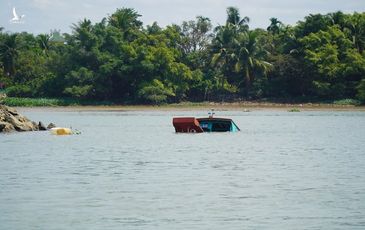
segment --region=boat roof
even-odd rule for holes
[[[198,121],[228,121],[232,122],[232,119],[228,118],[224,118],[212,117],[206,117],[204,118],[197,118]]]

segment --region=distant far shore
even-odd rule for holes
[[[261,102],[254,102],[246,101],[244,102],[231,102],[233,103],[225,102],[221,103],[213,102],[207,102],[195,103],[187,102],[175,104],[153,105],[81,105],[59,106],[15,106],[19,109],[26,110],[71,111],[176,111],[193,111],[204,110],[208,111],[212,109],[219,111],[243,111],[247,112],[261,110],[275,110],[292,112],[309,111],[365,111],[365,106],[345,105],[341,105],[321,103],[283,103]]]
[[[292,112],[297,112],[309,110],[325,110],[329,111],[333,110],[340,111],[365,111],[365,105],[359,101],[354,99],[345,99],[332,101],[314,102],[298,102],[294,101],[290,102],[275,100],[245,100],[233,102],[211,102],[207,101],[203,102],[185,102],[155,105],[123,104],[107,101],[88,101],[71,99],[57,98],[26,98],[6,97],[0,98],[0,104],[23,109],[30,108],[36,110],[76,111],[130,111],[136,111],[155,110],[159,111],[190,110],[209,110],[214,109],[218,111],[232,110],[241,111],[264,110],[286,110]]]

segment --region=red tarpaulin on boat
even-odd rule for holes
[[[203,130],[200,126],[198,120],[193,117],[182,117],[180,118],[173,118],[173,126],[175,127],[175,131],[177,132],[188,133],[199,133],[203,132]]]

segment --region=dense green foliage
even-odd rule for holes
[[[80,105],[97,106],[104,105],[109,106],[114,105],[114,104],[108,101],[99,101],[84,99],[61,98],[37,98],[15,97],[6,97],[2,100],[0,96],[0,103],[2,103],[8,106],[32,107],[39,107],[44,106],[48,107],[59,106],[76,106]]]
[[[0,89],[5,88],[7,95],[15,97],[60,98],[70,98],[76,101],[111,101],[117,103],[141,103],[154,104],[193,101],[256,99],[269,98],[291,100],[326,100],[357,99],[365,102],[365,13],[344,14],[340,12],[310,15],[293,26],[285,25],[276,18],[271,18],[267,29],[249,29],[249,18],[241,16],[237,8],[228,7],[226,24],[214,27],[208,18],[200,16],[194,20],[184,22],[180,25],[172,25],[162,28],[155,23],[144,27],[139,19],[140,15],[133,9],[125,8],[118,9],[110,16],[95,24],[85,19],[73,25],[73,33],[60,36],[59,31],[54,31],[50,34],[33,35],[28,33],[6,33],[0,29]]]

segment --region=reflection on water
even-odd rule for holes
[[[240,128],[241,132],[231,133],[175,134],[171,122],[173,116],[205,116],[206,112],[60,112],[50,111],[44,112],[28,110],[23,113],[33,120],[41,120],[45,123],[53,122],[81,130],[82,135],[66,136],[53,136],[46,132],[21,133],[0,136],[0,229],[294,229],[365,229],[365,112],[307,112],[295,113],[267,111],[245,113],[234,111],[217,112],[222,116],[231,117]]]

